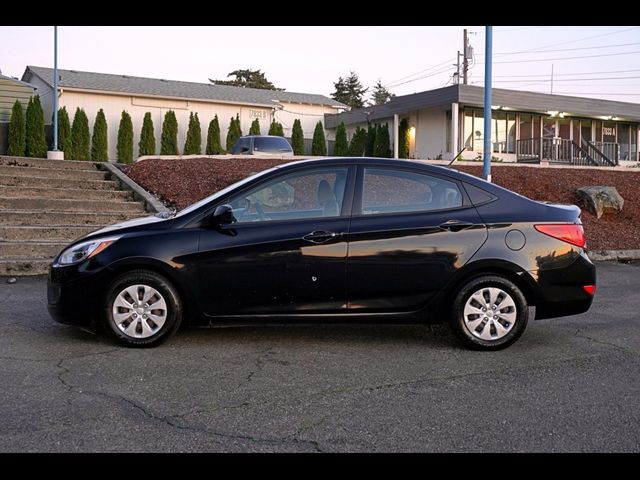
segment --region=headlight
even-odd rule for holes
[[[96,239],[80,243],[63,251],[60,255],[55,265],[56,266],[77,264],[96,255],[108,247],[121,237],[119,236]]]

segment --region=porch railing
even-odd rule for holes
[[[543,138],[521,139],[516,141],[516,151],[517,161],[523,163],[540,163],[541,159],[552,163],[576,165],[591,166],[612,166],[618,163],[611,160],[599,149],[589,142],[583,141],[581,146],[574,141],[555,137],[557,138]]]
[[[613,142],[589,142],[596,148],[614,165],[618,165],[620,158],[620,144]]]

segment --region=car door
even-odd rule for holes
[[[347,234],[355,170],[355,166],[330,165],[321,167],[307,167],[272,177],[258,185],[236,194],[222,202],[232,205],[235,222],[221,228],[203,228],[200,237],[198,266],[203,309],[207,315],[241,315],[309,313],[327,313],[346,309],[346,278]]]
[[[430,173],[420,169],[367,165],[361,165],[358,170],[354,200],[354,213],[351,221],[348,266],[348,308],[350,312],[383,311],[411,311],[424,306],[448,280],[455,271],[463,266],[487,239],[486,229],[459,182],[450,177]]]

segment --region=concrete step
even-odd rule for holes
[[[24,177],[44,177],[56,179],[92,180],[104,180],[108,178],[108,173],[103,171],[99,171],[89,163],[87,170],[76,170],[52,168],[46,168],[24,167],[0,165],[0,175],[8,175]]]
[[[32,241],[40,239],[45,239],[49,241],[60,241],[69,242],[79,237],[97,229],[101,227],[96,225],[82,226],[61,226],[57,225],[35,226],[8,226],[0,225],[0,241]]]
[[[48,257],[52,258],[64,248],[69,243],[67,242],[26,241],[20,241],[10,242],[0,241],[0,259],[6,260],[10,260],[18,258]]]
[[[143,217],[149,215],[144,212],[133,213],[131,212],[109,212],[105,210],[100,210],[100,213],[84,212],[58,212],[31,210],[16,210],[14,211],[4,211],[0,212],[0,225],[23,226],[40,226],[57,225],[80,226],[96,226],[96,228],[124,221],[129,219]]]
[[[84,189],[93,190],[113,190],[118,189],[119,185],[117,182],[109,180],[64,179],[60,178],[37,177],[34,172],[34,176],[16,176],[9,174],[4,174],[0,173],[0,185],[7,186],[34,187],[43,188],[47,187],[56,188]]]
[[[10,260],[4,259],[0,259],[0,276],[15,276],[44,275],[48,274],[49,269],[52,259],[47,257],[23,257]]]
[[[0,156],[0,165],[13,166],[62,169],[69,170],[84,170],[93,168],[96,162],[86,161],[62,160],[52,160],[37,158]]]
[[[132,200],[132,193],[127,191],[115,190],[92,190],[77,188],[56,188],[38,187],[16,186],[8,186],[0,185],[0,197],[15,198],[21,197],[38,198],[61,199],[101,200],[105,201],[114,200],[127,201]]]
[[[112,200],[105,201],[95,200],[55,199],[29,198],[14,198],[0,197],[0,216],[4,213],[2,210],[15,210],[17,209],[30,210],[63,211],[74,212],[138,212],[142,214],[144,211],[143,205],[138,202],[131,202]]]

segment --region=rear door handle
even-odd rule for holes
[[[440,228],[454,232],[456,232],[470,228],[474,226],[474,223],[468,222],[452,219],[446,222],[439,225]]]
[[[319,244],[324,243],[341,235],[335,232],[323,231],[314,231],[307,234],[302,237],[304,240],[315,244]]]

